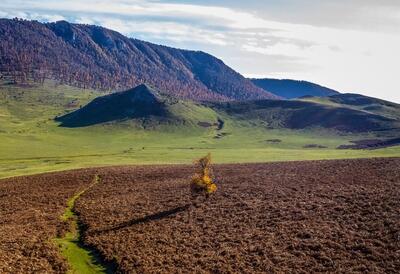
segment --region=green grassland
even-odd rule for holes
[[[140,164],[161,164],[191,163],[195,158],[211,152],[216,163],[281,161],[372,157],[393,157],[400,156],[400,146],[376,150],[337,150],[337,146],[347,144],[352,140],[364,139],[375,137],[369,134],[350,135],[328,130],[319,129],[307,130],[269,129],[254,121],[234,120],[223,113],[217,113],[212,109],[190,102],[173,106],[175,114],[183,116],[194,123],[168,125],[160,124],[144,130],[143,125],[130,121],[103,124],[87,127],[68,128],[60,127],[58,122],[54,122],[54,117],[64,114],[73,110],[102,94],[96,91],[86,90],[46,83],[43,87],[20,87],[4,84],[0,86],[0,178],[21,175],[76,168],[111,165]],[[225,121],[223,129],[219,131],[214,127],[202,127],[197,125],[195,121],[214,122],[219,117]],[[310,143],[327,147],[325,148],[302,148]],[[270,142],[277,138],[282,142]]]

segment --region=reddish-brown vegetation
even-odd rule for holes
[[[116,262],[121,272],[136,273],[214,272],[219,273],[265,273],[356,272],[397,273],[400,268],[400,217],[400,159],[367,159],[361,160],[320,161],[260,164],[215,165],[214,169],[218,183],[218,191],[198,207],[191,207],[190,182],[194,170],[193,166],[153,166],[119,167],[41,175],[0,181],[1,209],[1,225],[0,272],[65,271],[65,265],[49,241],[63,226],[59,216],[63,211],[66,200],[76,192],[89,184],[95,173],[101,175],[102,181],[76,200],[76,210],[85,230],[83,237],[85,243],[97,248],[106,260]]]
[[[79,87],[106,90],[122,90],[146,83],[179,97],[200,100],[212,100],[280,98],[258,87],[215,57],[203,52],[177,49],[128,38],[114,31],[100,27],[91,25],[71,24],[64,21],[53,23],[43,24],[35,21],[0,19],[0,80],[2,74],[12,78],[15,83],[26,84],[28,79],[41,83],[46,79],[55,79],[62,83]]]
[[[108,169],[102,177],[103,185],[99,185],[78,201],[77,209],[81,219],[87,227],[85,241],[99,249],[107,259],[116,261],[121,271],[144,273],[161,272],[165,273],[182,272],[248,273],[317,272],[321,271],[395,273],[400,269],[399,242],[400,224],[399,212],[400,204],[400,159],[376,159],[372,160],[355,160],[233,165],[215,166],[219,190],[206,202],[188,212],[190,202],[188,185],[193,169],[187,166],[133,167]]]
[[[64,212],[67,200],[77,191],[88,185],[93,177],[92,173],[86,171],[53,173],[26,177],[22,177],[0,180],[0,273],[65,273],[67,269],[67,264],[61,256],[53,240],[57,235],[61,235],[69,229],[60,217]]]

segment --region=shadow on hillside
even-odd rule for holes
[[[169,217],[178,213],[186,210],[189,209],[190,205],[191,204],[188,204],[168,210],[155,213],[141,218],[135,219],[130,220],[116,225],[109,228],[104,229],[91,232],[91,234],[97,234],[109,232],[118,230],[135,225],[143,223],[145,223],[158,220]]]

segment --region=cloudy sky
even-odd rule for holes
[[[125,0],[104,1],[100,0],[36,0],[0,0],[0,17],[16,17],[46,21],[67,20],[71,22],[101,25],[118,31],[128,36],[176,47],[206,51],[218,57],[245,76],[302,79],[312,81],[345,92],[355,92],[400,102],[400,90],[397,83],[400,72],[400,1],[396,0],[265,0],[167,0],[163,1]]]

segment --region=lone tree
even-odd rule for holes
[[[213,193],[218,189],[212,178],[211,157],[210,153],[196,161],[195,163],[198,169],[195,174],[192,178],[191,183],[191,193],[193,198],[201,197],[202,196],[206,198],[206,199]]]

